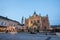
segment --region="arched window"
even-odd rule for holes
[[[37,19],[37,23],[40,23],[39,19],[38,21]]]
[[[45,24],[45,19],[43,21]]]
[[[33,23],[33,21],[30,22]]]
[[[44,31],[48,30],[47,29],[45,25],[44,27]]]

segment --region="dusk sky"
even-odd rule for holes
[[[24,16],[26,18],[28,18],[31,14],[32,16],[35,10],[38,15],[41,14],[42,16],[46,16],[46,14],[48,14],[50,25],[59,25],[60,23],[60,0],[0,0],[0,15],[6,17],[7,17],[14,20],[21,22],[21,17]]]

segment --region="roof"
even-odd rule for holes
[[[36,12],[35,10],[32,16],[28,16],[30,17],[25,19],[28,20],[28,19],[37,17],[40,18],[40,17],[44,18],[44,19],[48,17],[48,13],[46,16],[41,16],[41,14],[38,15]]]
[[[1,19],[3,19],[15,22],[19,24],[20,24],[18,21],[10,19],[6,17],[0,16]]]
[[[51,25],[52,28],[55,28],[60,27],[60,25]]]

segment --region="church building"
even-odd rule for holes
[[[49,29],[50,29],[49,18],[48,20],[48,15],[44,16],[43,16],[36,14],[36,12],[34,12],[34,13],[31,17],[30,15],[29,18],[25,18],[25,25],[24,29],[26,32],[33,31],[41,32],[46,31]]]

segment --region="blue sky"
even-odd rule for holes
[[[60,23],[60,0],[0,0],[0,15],[7,17],[11,19],[16,20],[20,22],[21,22],[21,17],[23,16],[27,18],[31,15],[33,15],[33,14],[35,10],[37,14],[42,14],[40,15],[45,16],[47,13],[49,18],[50,24],[51,25],[56,25],[54,24],[59,25]]]

